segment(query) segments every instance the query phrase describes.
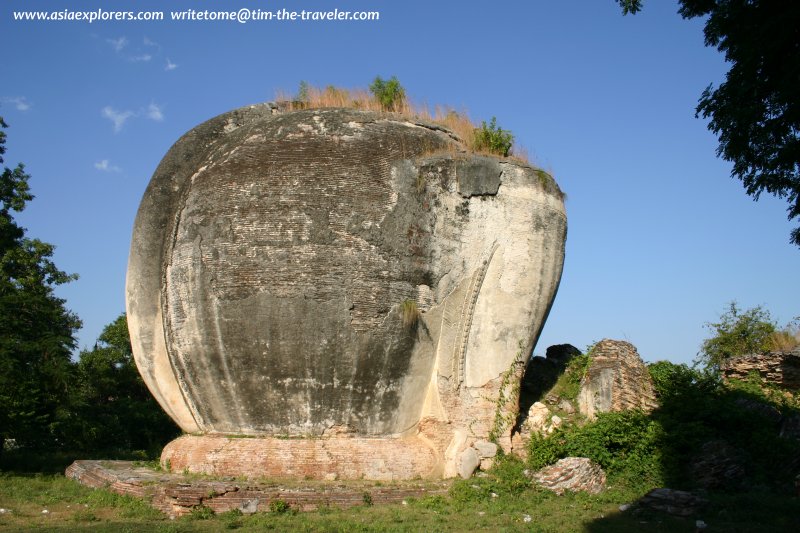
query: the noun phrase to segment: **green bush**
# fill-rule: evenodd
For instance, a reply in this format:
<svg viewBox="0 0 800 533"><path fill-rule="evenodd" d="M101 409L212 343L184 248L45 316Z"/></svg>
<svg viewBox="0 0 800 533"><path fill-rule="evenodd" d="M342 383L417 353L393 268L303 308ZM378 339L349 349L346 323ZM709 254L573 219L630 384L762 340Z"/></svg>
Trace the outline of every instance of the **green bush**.
<svg viewBox="0 0 800 533"><path fill-rule="evenodd" d="M591 355L589 349L586 354L579 355L572 358L564 371L559 377L552 389L552 393L569 400L576 400L580 391L580 384L588 369Z"/></svg>
<svg viewBox="0 0 800 533"><path fill-rule="evenodd" d="M186 516L188 520L208 520L214 518L215 514L214 510L207 506L201 504L192 508L190 514Z"/></svg>
<svg viewBox="0 0 800 533"><path fill-rule="evenodd" d="M400 84L397 78L394 76L388 80L383 80L379 75L368 88L379 102L384 110L389 111L399 111L405 101L405 90Z"/></svg>
<svg viewBox="0 0 800 533"><path fill-rule="evenodd" d="M274 499L269 504L269 511L276 514L294 514L296 511L286 502L280 499Z"/></svg>
<svg viewBox="0 0 800 533"><path fill-rule="evenodd" d="M531 438L529 445L528 466L533 470L538 470L546 466L553 464L562 458L566 457L565 442L565 432L562 430L558 430L554 433L546 438L538 433L534 433Z"/></svg>
<svg viewBox="0 0 800 533"><path fill-rule="evenodd" d="M469 479L458 479L452 484L449 490L450 497L457 503L465 503L478 502L490 500L493 487L489 478L471 478Z"/></svg>
<svg viewBox="0 0 800 533"><path fill-rule="evenodd" d="M219 514L218 515L219 521L223 524L225 529L237 529L241 528L244 524L243 514L241 510L237 509L232 509Z"/></svg>
<svg viewBox="0 0 800 533"><path fill-rule="evenodd" d="M501 455L495 458L495 462L489 473L489 478L492 482L493 491L500 495L518 495L530 487L531 483L529 479L524 473L526 465L522 460L515 456L511 455Z"/></svg>
<svg viewBox="0 0 800 533"><path fill-rule="evenodd" d="M640 411L627 411L615 413L601 413L595 422L581 426L571 426L558 430L548 437L536 437L531 440L529 452L529 467L535 470L568 456L577 457L587 457L600 465L611 478L624 478L636 483L646 483L654 486L662 484L662 446L665 434L661 424Z"/></svg>
<svg viewBox="0 0 800 533"><path fill-rule="evenodd" d="M602 466L612 482L631 488L649 489L660 485L683 489L693 489L696 482L690 467L705 443L721 440L736 449L741 458L745 472L744 487L760 486L784 492L793 490L793 479L797 472L797 459L800 455L800 441L779 437L779 425L774 416L764 415L777 409L784 417L800 413L797 402L782 392L764 386L758 378L724 383L713 373L663 361L649 365L648 369L653 379L660 406L650 414L634 411L600 414L595 422L561 427L548 437L532 436L527 464L533 471L568 456L588 457Z"/></svg>
<svg viewBox="0 0 800 533"><path fill-rule="evenodd" d="M718 371L721 363L725 360L732 357L749 354L758 354L770 351L773 347L773 337L778 325L771 319L769 311L763 309L759 306L741 312L735 301L731 302L727 311L720 316L719 322L704 325L715 334L711 338L704 340L697 360L713 371Z"/></svg>
<svg viewBox="0 0 800 533"><path fill-rule="evenodd" d="M496 117L492 117L491 121L488 126L483 120L480 127L474 130L474 149L478 151L485 150L491 153L505 157L509 155L513 142L514 138L510 131L498 127L496 123Z"/></svg>
<svg viewBox="0 0 800 533"><path fill-rule="evenodd" d="M715 375L688 367L686 364L677 364L666 361L659 361L648 365L648 370L653 382L657 397L661 399L665 399L695 395L704 395L716 391L720 383Z"/></svg>
<svg viewBox="0 0 800 533"><path fill-rule="evenodd" d="M308 107L309 102L310 98L309 91L309 86L308 82L304 81L300 81L297 94L292 102L295 107L299 109L304 109Z"/></svg>

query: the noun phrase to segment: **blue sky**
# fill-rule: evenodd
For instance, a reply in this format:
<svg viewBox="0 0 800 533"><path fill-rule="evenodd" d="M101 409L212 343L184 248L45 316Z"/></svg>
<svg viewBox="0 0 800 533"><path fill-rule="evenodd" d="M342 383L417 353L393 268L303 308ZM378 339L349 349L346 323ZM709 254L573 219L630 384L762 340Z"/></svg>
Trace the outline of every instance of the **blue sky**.
<svg viewBox="0 0 800 533"><path fill-rule="evenodd" d="M606 337L634 342L645 359L691 362L707 332L702 325L717 318L731 299L746 307L764 305L781 324L800 314L800 250L789 244L785 201L764 197L756 204L730 175L730 165L716 158L717 139L693 113L702 89L723 79L727 68L720 53L703 45L702 21L680 19L675 1L650 1L640 15L623 17L614 0L457 2L314 0L177 0L157 2L142 0L5 0L0 8L3 49L0 113L9 125L6 164L26 163L35 199L18 218L31 235L57 245L55 264L81 278L57 291L84 322L78 343L91 347L102 328L124 310L124 280L133 219L148 180L164 153L188 129L226 110L273 99L276 90L293 93L302 79L319 86L366 87L375 76L397 76L415 101L464 109L477 121L496 116L499 125L512 131L535 163L552 172L567 195L569 230L564 273L557 297L535 353L543 353L548 345L567 342L581 347ZM161 11L238 9L244 7L262 9L380 11L380 20L367 22L81 22L14 22L13 10L156 10Z"/></svg>

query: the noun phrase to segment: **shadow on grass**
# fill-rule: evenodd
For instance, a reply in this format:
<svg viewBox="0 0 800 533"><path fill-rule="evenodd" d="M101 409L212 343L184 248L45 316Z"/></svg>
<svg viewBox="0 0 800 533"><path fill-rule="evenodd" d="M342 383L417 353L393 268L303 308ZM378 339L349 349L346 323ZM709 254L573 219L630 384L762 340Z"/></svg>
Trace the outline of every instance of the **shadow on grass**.
<svg viewBox="0 0 800 533"><path fill-rule="evenodd" d="M762 389L754 382L732 382L726 385L711 377L689 371L675 379L668 387L660 387L660 407L645 417L651 424L652 449L660 455L653 465L659 470L653 480L663 487L691 491L708 499L708 505L685 519L667 519L665 514L637 508L593 521L586 529L592 532L641 530L654 531L694 531L696 519L708 524L708 531L800 531L800 502L795 481L800 472L800 435L796 430L800 413L796 401L777 389ZM647 527L638 530L637 522L646 522Z"/></svg>

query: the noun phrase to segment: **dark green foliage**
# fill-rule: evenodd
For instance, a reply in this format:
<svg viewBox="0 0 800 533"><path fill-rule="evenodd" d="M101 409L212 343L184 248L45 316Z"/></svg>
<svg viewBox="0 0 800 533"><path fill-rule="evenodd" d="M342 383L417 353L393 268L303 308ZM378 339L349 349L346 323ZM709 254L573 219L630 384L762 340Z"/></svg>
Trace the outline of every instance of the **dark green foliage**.
<svg viewBox="0 0 800 533"><path fill-rule="evenodd" d="M487 125L485 121L481 121L481 126L474 131L474 147L476 151L485 150L491 153L505 157L509 155L513 142L514 136L508 131L498 127L496 123L496 117L492 117L491 122Z"/></svg>
<svg viewBox="0 0 800 533"><path fill-rule="evenodd" d="M613 481L622 478L635 485L641 484L658 486L662 478L661 474L662 454L661 445L664 438L664 431L658 422L649 418L646 414L636 411L629 411L618 413L604 413L599 415L596 422L582 426L572 426L558 430L546 438L538 437L531 440L529 464L532 469L538 469L565 457L586 457L591 459L602 467Z"/></svg>
<svg viewBox="0 0 800 533"><path fill-rule="evenodd" d="M178 435L180 431L174 423L161 409L149 392L138 372L133 358L126 317L123 313L113 322L105 327L93 349L82 351L76 367L72 404L73 416L70 421L71 441L82 450L115 453L133 450L144 450L150 456L158 453L164 444Z"/></svg>
<svg viewBox="0 0 800 533"><path fill-rule="evenodd" d="M662 445L665 435L663 427L647 415L637 411L600 414L596 422L585 426L566 435L565 450L568 456L588 457L601 465L610 477L625 477L630 482L636 484L658 485L661 479Z"/></svg>
<svg viewBox="0 0 800 533"><path fill-rule="evenodd" d="M644 489L665 486L681 489L696 488L690 465L705 443L722 440L740 452L744 459L745 475L745 488L756 485L785 493L791 490L793 479L800 471L796 459L800 454L800 441L780 437L777 424L752 405L761 405L781 411L785 416L798 412L794 404L777 400L758 383L725 385L713 374L664 361L650 365L649 369L654 382L660 406L650 414L634 411L601 414L595 422L563 427L547 437L533 437L530 446L528 466L534 470L568 456L588 457L601 465L607 472L610 482Z"/></svg>
<svg viewBox="0 0 800 533"><path fill-rule="evenodd" d="M269 502L269 511L276 514L296 514L297 511L292 508L288 503L280 499L276 499Z"/></svg>
<svg viewBox="0 0 800 533"><path fill-rule="evenodd" d="M231 509L231 510L221 513L217 515L223 524L225 529L237 529L243 527L243 513L238 509Z"/></svg>
<svg viewBox="0 0 800 533"><path fill-rule="evenodd" d="M550 436L544 437L538 433L534 433L529 444L529 449L528 464L532 470L538 470L546 466L553 464L562 458L566 457L564 448L565 442L563 429Z"/></svg>
<svg viewBox="0 0 800 533"><path fill-rule="evenodd" d="M531 483L527 476L524 473L526 466L524 462L514 455L500 455L495 458L495 462L489 473L493 488L495 493L499 495L516 495L520 494L530 487Z"/></svg>
<svg viewBox="0 0 800 533"><path fill-rule="evenodd" d="M60 418L63 414L70 381L70 354L75 345L75 332L81 326L77 316L65 309L64 301L53 294L55 286L74 280L76 276L60 271L51 260L54 247L37 239L26 238L24 229L15 222L13 214L21 212L32 198L27 181L31 178L20 163L14 170L4 167L0 178L0 455L4 439L13 439L17 446L39 447L56 445L60 434ZM0 129L0 165L5 151L6 134ZM0 117L0 128L7 128L5 123Z"/></svg>
<svg viewBox="0 0 800 533"><path fill-rule="evenodd" d="M772 336L777 328L775 323L771 319L769 312L759 306L741 312L735 302L730 302L728 310L720 316L719 323L707 323L706 327L713 332L714 336L704 341L697 359L709 369L715 371L719 369L719 365L726 359L740 355L764 353L772 349Z"/></svg>
<svg viewBox="0 0 800 533"><path fill-rule="evenodd" d="M691 396L697 397L703 394L709 394L715 392L720 385L719 381L716 375L694 369L684 364L677 364L666 361L658 361L647 366L653 382L658 399L662 401Z"/></svg>
<svg viewBox="0 0 800 533"><path fill-rule="evenodd" d="M732 175L742 181L747 193L757 200L763 191L788 200L788 219L800 218L800 78L800 35L796 28L800 27L800 3L791 1L713 0L680 0L679 13L685 18L705 18L704 36L706 45L715 47L724 54L730 68L723 83L716 88L709 84L702 94L695 113L709 120L708 128L719 136L718 156L733 163ZM617 0L626 15L641 10L641 0ZM800 247L800 226L791 232L791 241Z"/></svg>
<svg viewBox="0 0 800 533"><path fill-rule="evenodd" d="M580 389L580 384L588 369L591 355L591 348L588 348L586 354L575 356L568 364L564 372L558 379L554 387L553 391L560 396L571 401L577 399Z"/></svg>
<svg viewBox="0 0 800 533"><path fill-rule="evenodd" d="M208 520L214 518L215 514L214 510L207 506L203 505L199 505L192 508L190 514L186 516L188 520Z"/></svg>
<svg viewBox="0 0 800 533"><path fill-rule="evenodd" d="M405 90L400 84L398 79L394 76L388 80L383 80L379 75L368 88L380 103L384 110L389 111L399 111L404 103L406 95Z"/></svg>
<svg viewBox="0 0 800 533"><path fill-rule="evenodd" d="M623 15L631 14L635 14L642 9L641 8L642 0L616 0L622 8Z"/></svg>

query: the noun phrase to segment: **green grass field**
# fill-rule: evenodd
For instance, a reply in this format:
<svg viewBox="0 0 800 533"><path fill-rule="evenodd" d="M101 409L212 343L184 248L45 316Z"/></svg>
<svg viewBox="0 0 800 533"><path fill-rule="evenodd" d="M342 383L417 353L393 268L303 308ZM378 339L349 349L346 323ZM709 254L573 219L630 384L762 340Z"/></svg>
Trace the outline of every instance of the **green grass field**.
<svg viewBox="0 0 800 533"><path fill-rule="evenodd" d="M619 505L634 501L640 494L616 486L599 495L571 494L560 496L529 487L515 494L501 491L494 496L486 479L457 482L459 488L446 497L437 496L407 501L405 505L361 506L345 510L328 508L313 512L261 513L245 516L233 511L217 515L200 511L191 516L171 520L142 501L103 490L89 489L59 474L26 474L5 473L0 476L0 508L6 509L0 516L0 531L106 531L115 533L149 531L162 532L223 531L329 531L333 532L412 531L539 531L544 532L695 531L695 519L703 519L708 525L707 531L797 532L800 518L800 503L797 498L758 493L711 496L710 506L696 518L678 519L655 513L619 512Z"/></svg>

